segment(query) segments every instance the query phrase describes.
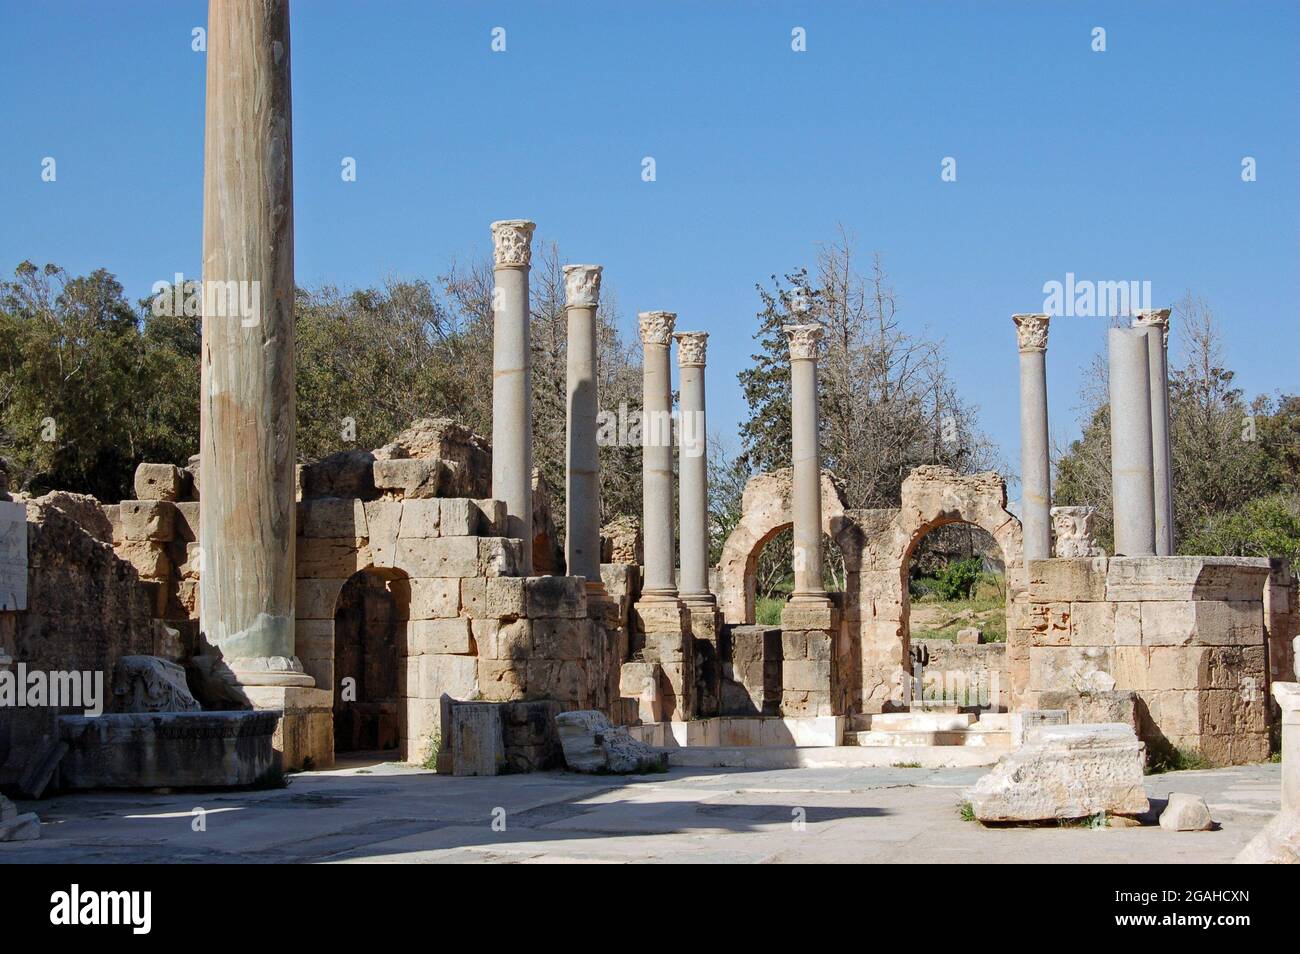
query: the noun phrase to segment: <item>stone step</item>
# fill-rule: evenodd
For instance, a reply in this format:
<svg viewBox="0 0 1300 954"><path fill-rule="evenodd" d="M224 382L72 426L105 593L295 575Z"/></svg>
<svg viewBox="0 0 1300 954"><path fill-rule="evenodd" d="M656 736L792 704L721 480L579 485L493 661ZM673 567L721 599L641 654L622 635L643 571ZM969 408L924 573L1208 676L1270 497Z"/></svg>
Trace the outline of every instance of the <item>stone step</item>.
<svg viewBox="0 0 1300 954"><path fill-rule="evenodd" d="M978 714L969 713L899 712L897 713L883 713L871 715L865 728L872 731L928 731L932 732L953 731L962 731L974 724Z"/></svg>
<svg viewBox="0 0 1300 954"><path fill-rule="evenodd" d="M820 768L894 767L919 768L986 767L995 764L1004 751L1000 748L977 746L950 746L860 747L839 746L835 747L690 747L671 750L669 754L669 767L771 769Z"/></svg>
<svg viewBox="0 0 1300 954"><path fill-rule="evenodd" d="M907 747L930 746L976 747L1008 749L1011 743L1009 732L995 731L983 731L869 730L850 733L846 732L844 738L845 745L861 747Z"/></svg>

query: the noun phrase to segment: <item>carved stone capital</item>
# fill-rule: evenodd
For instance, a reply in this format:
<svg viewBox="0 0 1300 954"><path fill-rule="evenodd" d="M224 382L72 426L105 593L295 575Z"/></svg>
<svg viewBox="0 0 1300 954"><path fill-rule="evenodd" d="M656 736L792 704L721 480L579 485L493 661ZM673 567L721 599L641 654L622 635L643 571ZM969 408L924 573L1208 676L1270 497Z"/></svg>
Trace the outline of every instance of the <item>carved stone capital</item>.
<svg viewBox="0 0 1300 954"><path fill-rule="evenodd" d="M676 319L676 313L664 311L639 312L638 319L640 336L643 344L669 345Z"/></svg>
<svg viewBox="0 0 1300 954"><path fill-rule="evenodd" d="M1163 344L1167 349L1169 336L1171 309L1157 309L1139 312L1132 322L1132 326L1138 328L1157 326L1161 328Z"/></svg>
<svg viewBox="0 0 1300 954"><path fill-rule="evenodd" d="M563 267L566 299L566 307L598 308L602 271L602 267L598 265L582 265L570 264Z"/></svg>
<svg viewBox="0 0 1300 954"><path fill-rule="evenodd" d="M528 220L502 220L491 223L491 228L494 247L494 263L496 268L508 268L513 267L526 268L530 266L531 258L531 240L536 224Z"/></svg>
<svg viewBox="0 0 1300 954"><path fill-rule="evenodd" d="M1050 319L1047 314L1016 314L1011 317L1017 329L1018 348L1020 352L1043 352L1047 351L1048 330Z"/></svg>
<svg viewBox="0 0 1300 954"><path fill-rule="evenodd" d="M704 367L706 363L706 356L708 333L702 332L682 332L672 335L678 343L678 362L680 367Z"/></svg>
<svg viewBox="0 0 1300 954"><path fill-rule="evenodd" d="M791 360L816 360L818 356L819 343L824 334L824 328L821 324L810 323L810 324L783 325L783 332L788 336Z"/></svg>
<svg viewBox="0 0 1300 954"><path fill-rule="evenodd" d="M1055 557L1060 558L1079 558L1100 556L1104 553L1097 547L1094 536L1094 520L1097 508L1089 506L1064 506L1050 508L1055 540Z"/></svg>

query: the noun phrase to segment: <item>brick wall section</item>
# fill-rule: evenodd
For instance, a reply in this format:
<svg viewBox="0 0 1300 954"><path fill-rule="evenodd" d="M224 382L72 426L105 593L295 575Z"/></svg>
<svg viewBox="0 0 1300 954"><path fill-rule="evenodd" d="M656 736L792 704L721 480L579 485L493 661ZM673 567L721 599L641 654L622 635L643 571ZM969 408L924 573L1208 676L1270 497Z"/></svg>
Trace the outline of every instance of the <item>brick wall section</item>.
<svg viewBox="0 0 1300 954"><path fill-rule="evenodd" d="M1030 563L1028 617L1023 636L1029 645L1031 698L1048 691L1072 691L1082 694L1131 689L1138 694L1142 736L1150 748L1175 746L1199 751L1214 764L1235 764L1263 760L1268 754L1266 699L1267 670L1263 591L1269 568L1266 560L1206 557L1103 558L1040 560Z"/></svg>

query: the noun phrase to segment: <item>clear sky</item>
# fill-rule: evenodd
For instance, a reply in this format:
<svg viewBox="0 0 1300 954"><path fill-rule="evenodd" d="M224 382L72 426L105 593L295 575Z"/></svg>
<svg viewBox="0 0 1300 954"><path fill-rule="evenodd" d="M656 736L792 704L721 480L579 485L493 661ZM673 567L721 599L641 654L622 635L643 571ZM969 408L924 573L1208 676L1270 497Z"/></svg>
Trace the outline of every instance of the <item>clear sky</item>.
<svg viewBox="0 0 1300 954"><path fill-rule="evenodd" d="M373 284L388 275L434 277L453 256L488 253L490 220L526 216L573 261L603 263L631 335L637 310L677 310L680 329L712 332L707 388L712 428L732 440L746 409L734 374L749 361L757 281L807 262L843 222L890 270L906 327L946 338L953 373L1009 464L1018 469L1017 361L1011 313L1041 310L1047 280L1150 280L1157 307L1191 289L1208 299L1223 324L1231 362L1248 392L1300 389L1297 340L1300 2L981 3L571 2L296 2L292 5L297 273L299 283ZM191 30L206 23L206 4L193 0L89 2L2 0L0 17L0 267L7 275L20 260L54 261L77 273L102 266L116 273L134 299L178 271L198 275L201 249L204 54L191 51ZM1048 355L1053 438L1075 435L1080 376L1104 340L1105 318L1058 318ZM341 181L342 157L356 158L357 182ZM957 181L940 181L943 157L956 158ZM1242 182L1242 158L1255 157L1258 181ZM45 156L57 159L57 181L40 179ZM641 181L644 156L655 157L657 181ZM491 51L493 27L506 29L506 52ZM793 28L806 29L806 52L791 50ZM1106 52L1093 51L1093 28L1105 28Z"/></svg>

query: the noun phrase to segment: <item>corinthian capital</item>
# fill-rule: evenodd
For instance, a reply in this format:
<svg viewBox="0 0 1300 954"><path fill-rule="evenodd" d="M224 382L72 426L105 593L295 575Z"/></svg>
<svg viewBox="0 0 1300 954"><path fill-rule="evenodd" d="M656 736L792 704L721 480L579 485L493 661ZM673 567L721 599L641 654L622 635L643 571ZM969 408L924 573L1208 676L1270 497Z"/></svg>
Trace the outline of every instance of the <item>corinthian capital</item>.
<svg viewBox="0 0 1300 954"><path fill-rule="evenodd" d="M531 259L531 238L535 228L535 223L528 220L502 220L491 223L494 248L494 267L529 267Z"/></svg>
<svg viewBox="0 0 1300 954"><path fill-rule="evenodd" d="M791 360L809 359L814 361L818 356L819 343L824 334L824 329L822 325L814 323L783 326L783 331L788 337Z"/></svg>
<svg viewBox="0 0 1300 954"><path fill-rule="evenodd" d="M638 317L640 336L643 344L669 345L676 318L676 313L664 311L639 312Z"/></svg>
<svg viewBox="0 0 1300 954"><path fill-rule="evenodd" d="M563 266L566 300L566 307L577 307L598 308L602 269L599 265L571 265Z"/></svg>
<svg viewBox="0 0 1300 954"><path fill-rule="evenodd" d="M1047 351L1048 329L1050 319L1047 314L1016 314L1011 317L1017 328L1018 347L1020 352L1043 352Z"/></svg>
<svg viewBox="0 0 1300 954"><path fill-rule="evenodd" d="M1142 311L1138 313L1137 317L1133 320L1132 325L1139 328L1156 326L1161 327L1163 343L1167 348L1169 336L1171 308Z"/></svg>
<svg viewBox="0 0 1300 954"><path fill-rule="evenodd" d="M702 332L682 332L672 335L678 343L678 362L680 367L704 367L706 363L706 354L708 333Z"/></svg>

